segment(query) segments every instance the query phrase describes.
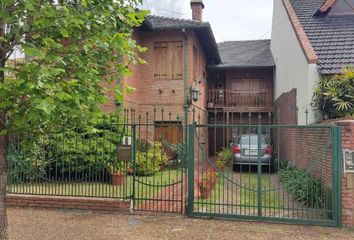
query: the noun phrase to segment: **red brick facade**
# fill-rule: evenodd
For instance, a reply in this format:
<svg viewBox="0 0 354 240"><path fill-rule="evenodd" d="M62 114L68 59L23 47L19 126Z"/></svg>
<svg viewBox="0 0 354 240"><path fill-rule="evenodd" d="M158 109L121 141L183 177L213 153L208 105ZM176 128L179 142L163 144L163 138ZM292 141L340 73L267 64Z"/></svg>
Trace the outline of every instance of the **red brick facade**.
<svg viewBox="0 0 354 240"><path fill-rule="evenodd" d="M344 173L343 177L342 190L342 208L343 206L342 217L343 225L346 226L354 227L354 173ZM354 119L352 120L347 120L336 122L336 124L342 127L342 148L348 150L354 151Z"/></svg>
<svg viewBox="0 0 354 240"><path fill-rule="evenodd" d="M275 107L276 123L279 125L297 125L297 89L293 89L290 91L282 94L275 102Z"/></svg>
<svg viewBox="0 0 354 240"><path fill-rule="evenodd" d="M47 196L21 195L7 194L6 199L6 205L9 207L25 207L44 208L67 209L94 210L94 211L127 212L130 210L130 202L113 199L88 198L80 197L69 197Z"/></svg>

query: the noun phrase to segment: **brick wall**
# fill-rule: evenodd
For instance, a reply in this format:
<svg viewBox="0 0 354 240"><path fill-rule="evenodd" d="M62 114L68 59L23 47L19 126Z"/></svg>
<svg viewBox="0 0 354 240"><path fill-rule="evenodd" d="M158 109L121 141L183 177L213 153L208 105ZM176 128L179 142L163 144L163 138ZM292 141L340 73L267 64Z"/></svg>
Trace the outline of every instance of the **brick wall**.
<svg viewBox="0 0 354 240"><path fill-rule="evenodd" d="M342 217L343 225L346 226L354 227L354 173L343 173L342 190L342 208L343 206ZM335 122L337 125L342 127L342 148L348 150L354 151L354 119L350 120L344 120Z"/></svg>
<svg viewBox="0 0 354 240"><path fill-rule="evenodd" d="M288 128L282 128L275 132L275 150L278 154L278 159L287 160L299 167L303 169L307 169L312 175L321 180L329 191L332 189L332 150L332 138L330 126L334 124L342 127L342 148L348 150L354 151L354 120L352 116L347 118L331 120L322 122L320 125L326 126L329 128L314 128L309 128L305 129L299 128L294 129ZM344 226L350 227L354 227L354 174L350 173L343 173L342 184L342 222ZM280 96L276 103L277 111L276 123L279 125L297 125L296 112L296 90L293 90Z"/></svg>
<svg viewBox="0 0 354 240"><path fill-rule="evenodd" d="M277 99L276 98L275 105L276 123L279 125L297 125L297 91L296 89L292 89L291 91L284 93Z"/></svg>
<svg viewBox="0 0 354 240"><path fill-rule="evenodd" d="M278 125L286 125L297 126L297 89L292 89L291 91L283 93L275 102L275 123ZM298 143L295 129L287 128L278 128L274 133L275 150L280 160L294 161L296 159Z"/></svg>
<svg viewBox="0 0 354 240"><path fill-rule="evenodd" d="M113 199L88 198L78 197L67 197L45 196L21 195L7 194L6 199L6 205L9 207L25 207L44 208L67 209L94 210L92 211L113 211L128 212L130 209L130 202Z"/></svg>

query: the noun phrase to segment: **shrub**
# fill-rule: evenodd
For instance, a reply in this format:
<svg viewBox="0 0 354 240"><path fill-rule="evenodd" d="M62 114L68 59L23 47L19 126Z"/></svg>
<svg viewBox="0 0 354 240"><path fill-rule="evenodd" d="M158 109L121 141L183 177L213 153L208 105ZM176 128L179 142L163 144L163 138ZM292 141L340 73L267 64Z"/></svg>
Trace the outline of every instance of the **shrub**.
<svg viewBox="0 0 354 240"><path fill-rule="evenodd" d="M166 147L170 153L170 155L171 159L175 160L179 159L183 159L185 157L186 153L185 148L185 144L181 143L176 143L178 144L168 144Z"/></svg>
<svg viewBox="0 0 354 240"><path fill-rule="evenodd" d="M34 142L13 142L9 147L8 152L9 178L11 183L17 183L29 181L39 181L43 180L46 176L46 169L48 165L48 161L46 161L46 155L45 151L38 143Z"/></svg>
<svg viewBox="0 0 354 240"><path fill-rule="evenodd" d="M306 170L300 169L295 166L292 166L288 164L283 162L281 165L279 173L280 182L285 186L291 196L297 201L307 207L319 209L325 207L325 200L324 187L322 183L318 180L311 176Z"/></svg>
<svg viewBox="0 0 354 240"><path fill-rule="evenodd" d="M127 135L129 132L123 129L123 125L118 125L118 118L108 118L103 115L92 121L78 127L70 126L69 124L53 129L47 130L44 128L35 137L23 138L18 146L18 150L10 155L9 160L15 173L11 174L16 178L14 174L21 174L27 178L35 176L42 178L54 178L57 180L83 179L95 176L99 174L104 175L110 171L111 166L116 166L119 162L117 158L117 147L122 138L123 134Z"/></svg>
<svg viewBox="0 0 354 240"><path fill-rule="evenodd" d="M169 159L160 142L148 142L147 145L149 146L148 149L145 149L146 151L137 150L136 167L136 174L140 176L149 176L153 175L165 167L169 164Z"/></svg>
<svg viewBox="0 0 354 240"><path fill-rule="evenodd" d="M232 149L228 148L223 148L223 150L219 152L218 151L216 162L215 161L216 166L218 169L222 169L230 163L231 163L233 156L233 154Z"/></svg>
<svg viewBox="0 0 354 240"><path fill-rule="evenodd" d="M112 165L116 165L118 161L117 156L117 148L124 134L122 125L118 125L113 122L103 121L101 124L89 125L77 128L67 126L60 132L53 133L52 136L48 136L46 148L50 157L55 158L56 160L55 165L51 164L51 169L47 169L53 173L59 169L60 177L70 178L74 176L93 176L109 170Z"/></svg>
<svg viewBox="0 0 354 240"><path fill-rule="evenodd" d="M314 93L312 105L319 115L319 120L339 118L349 116L354 116L354 69L348 70L341 74L330 77L324 78L320 80L317 88L316 88Z"/></svg>

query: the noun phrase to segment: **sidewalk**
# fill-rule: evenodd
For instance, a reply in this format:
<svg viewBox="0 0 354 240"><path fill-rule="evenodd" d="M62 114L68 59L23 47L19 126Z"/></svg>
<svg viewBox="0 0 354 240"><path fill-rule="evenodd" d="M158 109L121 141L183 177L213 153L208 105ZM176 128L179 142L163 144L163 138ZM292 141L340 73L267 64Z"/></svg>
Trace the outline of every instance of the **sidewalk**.
<svg viewBox="0 0 354 240"><path fill-rule="evenodd" d="M51 239L66 240L72 239L79 240L83 239L92 240L108 239L140 240L170 239L191 240L204 240L213 239L232 240L237 239L274 240L278 239L287 240L309 240L334 239L345 240L354 239L354 230L346 229L331 228L263 223L252 222L232 221L198 219L188 218L182 215L166 214L133 215L123 214L112 214L80 212L26 209L20 209L10 208L8 210L10 234L10 240L42 240Z"/></svg>

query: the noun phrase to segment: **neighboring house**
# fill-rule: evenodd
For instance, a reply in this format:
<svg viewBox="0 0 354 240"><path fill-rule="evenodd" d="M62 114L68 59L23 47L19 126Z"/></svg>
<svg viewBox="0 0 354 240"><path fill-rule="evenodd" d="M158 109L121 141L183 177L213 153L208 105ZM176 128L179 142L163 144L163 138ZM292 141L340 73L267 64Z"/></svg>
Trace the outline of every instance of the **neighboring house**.
<svg viewBox="0 0 354 240"><path fill-rule="evenodd" d="M283 117L283 123L294 123L303 124L315 122L315 114L311 106L311 102L316 82L320 80L323 76L341 73L343 67L349 67L354 65L354 0L274 0L273 26L272 33L271 48L276 67L275 76L275 97L282 106L280 111L288 116ZM294 114L288 115L286 108L290 105L293 113L294 113L294 103L298 109L298 113L294 120ZM308 116L304 113L308 111Z"/></svg>

